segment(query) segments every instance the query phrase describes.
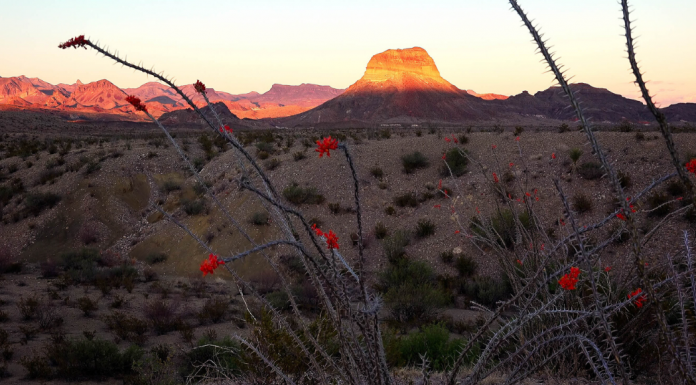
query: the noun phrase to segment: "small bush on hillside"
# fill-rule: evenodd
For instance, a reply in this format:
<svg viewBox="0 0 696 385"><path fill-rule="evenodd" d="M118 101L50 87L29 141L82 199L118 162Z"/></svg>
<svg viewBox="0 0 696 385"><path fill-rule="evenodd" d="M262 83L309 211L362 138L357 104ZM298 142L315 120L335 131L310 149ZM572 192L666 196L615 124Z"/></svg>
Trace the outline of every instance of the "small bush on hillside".
<svg viewBox="0 0 696 385"><path fill-rule="evenodd" d="M29 193L25 198L25 211L29 214L37 216L42 212L47 209L51 209L60 202L62 196L52 193Z"/></svg>
<svg viewBox="0 0 696 385"><path fill-rule="evenodd" d="M293 157L294 161L299 161L307 158L305 152L301 151L299 151L294 153L293 152Z"/></svg>
<svg viewBox="0 0 696 385"><path fill-rule="evenodd" d="M454 252L451 250L447 250L449 251L444 251L440 253L440 259L443 263L447 264L451 264L454 260Z"/></svg>
<svg viewBox="0 0 696 385"><path fill-rule="evenodd" d="M375 226L375 238L378 239L383 239L387 236L388 232L387 228L382 222L378 222Z"/></svg>
<svg viewBox="0 0 696 385"><path fill-rule="evenodd" d="M417 151L412 153L402 156L401 160L402 160L403 171L406 173L412 173L419 169L425 168L429 166L429 162L427 158L420 152Z"/></svg>
<svg viewBox="0 0 696 385"><path fill-rule="evenodd" d="M170 302L158 300L154 300L143 305L143 314L158 335L169 333L169 332L178 330L182 323L178 310L178 305L174 302Z"/></svg>
<svg viewBox="0 0 696 385"><path fill-rule="evenodd" d="M591 212L593 208L593 202L591 198L586 195L582 193L577 193L572 198L572 206L575 211L580 214L585 214L583 213Z"/></svg>
<svg viewBox="0 0 696 385"><path fill-rule="evenodd" d="M435 274L430 266L422 261L410 261L402 258L397 264L390 265L388 269L380 274L378 288L384 295L385 302L389 308L392 318L397 322L409 324L426 322L435 316L437 310L448 302L447 295L439 290Z"/></svg>
<svg viewBox="0 0 696 385"><path fill-rule="evenodd" d="M435 232L435 224L431 220L425 219L421 219L417 222L416 231L416 236L420 238L424 238L433 235Z"/></svg>
<svg viewBox="0 0 696 385"><path fill-rule="evenodd" d="M583 154L583 153L582 149L578 148L573 148L569 150L569 156L573 164L577 164L578 161Z"/></svg>
<svg viewBox="0 0 696 385"><path fill-rule="evenodd" d="M674 181L669 182L666 187L666 191L671 195L673 196L677 196L681 195L685 193L686 189L684 185L681 181L677 180L672 180Z"/></svg>
<svg viewBox="0 0 696 385"><path fill-rule="evenodd" d="M77 300L77 305L79 309L83 312L84 316L89 317L94 311L98 310L98 306L96 302L90 298L86 296L82 297Z"/></svg>
<svg viewBox="0 0 696 385"><path fill-rule="evenodd" d="M282 163L276 158L272 158L264 163L264 167L268 170L274 170Z"/></svg>
<svg viewBox="0 0 696 385"><path fill-rule="evenodd" d="M500 211L492 216L484 225L477 217L472 218L470 226L471 230L478 235L507 248L513 248L517 238L517 221L526 229L531 229L532 225L532 219L528 212L524 212L517 214L508 209Z"/></svg>
<svg viewBox="0 0 696 385"><path fill-rule="evenodd" d="M498 302L510 297L513 292L511 287L509 281L505 279L501 280L497 280L490 277L477 276L470 280L466 280L461 287L460 292L471 298L475 302L488 306L495 306Z"/></svg>
<svg viewBox="0 0 696 385"><path fill-rule="evenodd" d="M593 180L601 178L604 173L602 167L599 163L593 162L583 162L577 169L577 173L583 178L589 180Z"/></svg>
<svg viewBox="0 0 696 385"><path fill-rule="evenodd" d="M183 208L186 214L191 216L203 214L206 210L206 203L204 199L197 199L195 200L183 200Z"/></svg>
<svg viewBox="0 0 696 385"><path fill-rule="evenodd" d="M291 185L286 187L283 191L283 195L286 199L292 203L297 204L319 204L323 203L325 199L323 195L319 194L315 187L308 187L304 188L293 182Z"/></svg>
<svg viewBox="0 0 696 385"><path fill-rule="evenodd" d="M258 226L262 226L269 225L270 216L268 212L266 211L260 211L254 213L249 220L251 224Z"/></svg>
<svg viewBox="0 0 696 385"><path fill-rule="evenodd" d="M415 193L409 192L410 193L405 193L401 195L394 197L394 203L399 207L407 207L405 206L413 207L417 207L419 203L418 199Z"/></svg>
<svg viewBox="0 0 696 385"><path fill-rule="evenodd" d="M469 277L475 275L476 271L478 267L477 263L470 257L462 255L457 258L454 264L454 266L457 270L460 276L465 277Z"/></svg>
<svg viewBox="0 0 696 385"><path fill-rule="evenodd" d="M147 264L152 265L165 262L168 258L168 256L166 253L158 252L152 252L145 257L145 260Z"/></svg>
<svg viewBox="0 0 696 385"><path fill-rule="evenodd" d="M617 173L617 177L622 188L626 189L631 187L632 185L632 180L630 175L620 170Z"/></svg>
<svg viewBox="0 0 696 385"><path fill-rule="evenodd" d="M146 334L148 329L148 324L146 321L133 316L128 315L122 312L115 311L110 314L105 316L103 319L108 328L114 332L120 339L132 342L142 346L147 340Z"/></svg>
<svg viewBox="0 0 696 385"><path fill-rule="evenodd" d="M389 237L386 237L382 243L385 255L389 262L393 264L397 264L405 255L405 247L409 245L410 241L410 235L407 231L401 230L397 230L392 233Z"/></svg>
<svg viewBox="0 0 696 385"><path fill-rule="evenodd" d="M466 173L468 163L468 159L466 156L466 152L457 148L452 148L446 152L445 157L447 164L441 167L441 176L450 176L450 169L453 176L458 177Z"/></svg>
<svg viewBox="0 0 696 385"><path fill-rule="evenodd" d="M205 337L197 342L197 347L188 351L185 355L185 365L182 374L186 376L196 374L199 366L212 362L218 363L216 369L219 376L228 376L228 378L234 378L241 373L244 366L245 360L244 351L241 347L238 342L234 341L229 337L219 340L210 339L209 337Z"/></svg>
<svg viewBox="0 0 696 385"><path fill-rule="evenodd" d="M181 190L181 184L175 181L168 180L163 183L162 187L162 191L166 193L169 193L173 191Z"/></svg>
<svg viewBox="0 0 696 385"><path fill-rule="evenodd" d="M373 167L370 171L371 175L376 178L379 179L381 179L382 178L384 174L383 170L379 167Z"/></svg>
<svg viewBox="0 0 696 385"><path fill-rule="evenodd" d="M387 206L389 207L385 208L385 214L391 216L395 214L396 212L395 208L392 206Z"/></svg>
<svg viewBox="0 0 696 385"><path fill-rule="evenodd" d="M198 312L197 317L201 324L212 323L217 323L223 321L229 309L230 301L222 297L215 296L207 300L201 310Z"/></svg>
<svg viewBox="0 0 696 385"><path fill-rule="evenodd" d="M430 365L430 370L441 372L449 369L454 362L465 345L465 341L461 339L452 339L448 330L441 324L436 324L427 326L416 332L403 336L397 336L392 333L386 333L384 340L386 358L388 364L392 367L419 367L422 363L421 357L426 357ZM473 358L469 358L466 362L473 362ZM475 349L473 353L478 353L479 349Z"/></svg>

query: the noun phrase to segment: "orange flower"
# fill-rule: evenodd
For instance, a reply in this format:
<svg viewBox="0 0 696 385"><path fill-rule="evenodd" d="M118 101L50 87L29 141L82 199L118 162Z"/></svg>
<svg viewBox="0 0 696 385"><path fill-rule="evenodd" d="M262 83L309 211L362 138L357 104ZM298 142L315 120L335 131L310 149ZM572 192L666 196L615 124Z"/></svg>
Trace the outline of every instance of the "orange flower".
<svg viewBox="0 0 696 385"><path fill-rule="evenodd" d="M642 290L641 288L637 288L636 290L626 296L630 299L635 297L634 304L635 304L637 308L641 308L646 300L647 300L646 295L642 294Z"/></svg>
<svg viewBox="0 0 696 385"><path fill-rule="evenodd" d="M314 151L319 152L319 157L322 157L325 152L330 157L330 150L335 150L338 146L338 142L336 139L332 139L330 135L321 141L317 140L316 142L319 147Z"/></svg>
<svg viewBox="0 0 696 385"><path fill-rule="evenodd" d="M575 284L576 285L578 281L578 277L580 273L580 269L576 267L571 267L570 273L564 275L558 282L560 286L564 289L569 290L576 290Z"/></svg>
<svg viewBox="0 0 696 385"><path fill-rule="evenodd" d="M208 274L214 274L214 270L221 265L223 265L225 262L217 256L211 253L208 258L208 259L203 261L200 267L200 271L202 271L204 276Z"/></svg>

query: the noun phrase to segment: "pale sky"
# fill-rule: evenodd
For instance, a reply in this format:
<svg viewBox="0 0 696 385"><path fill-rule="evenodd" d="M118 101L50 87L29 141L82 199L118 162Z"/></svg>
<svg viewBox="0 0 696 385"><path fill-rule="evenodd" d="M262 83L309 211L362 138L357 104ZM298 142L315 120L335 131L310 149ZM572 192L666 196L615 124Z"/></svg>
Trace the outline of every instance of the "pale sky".
<svg viewBox="0 0 696 385"><path fill-rule="evenodd" d="M0 0L0 77L23 75L40 78L53 84L109 80L122 88L135 87L153 79L118 66L91 51L57 49L58 44L81 34L115 49L133 61L141 62L176 78L178 84L188 84L200 79L209 87L233 93L266 92L274 83L289 84L311 83L346 88L361 77L371 56L388 49L421 46L432 56L443 77L461 89L472 89L479 93L517 94L525 90L533 93L548 88L553 82L519 18L503 0L413 1L353 0L349 1L179 0L150 1ZM634 98L639 98L625 55L620 8L616 0L520 0L520 4L540 25L576 82L583 82ZM636 0L631 2L638 40L638 56L652 92L662 106L680 102L696 102L696 22L696 0Z"/></svg>

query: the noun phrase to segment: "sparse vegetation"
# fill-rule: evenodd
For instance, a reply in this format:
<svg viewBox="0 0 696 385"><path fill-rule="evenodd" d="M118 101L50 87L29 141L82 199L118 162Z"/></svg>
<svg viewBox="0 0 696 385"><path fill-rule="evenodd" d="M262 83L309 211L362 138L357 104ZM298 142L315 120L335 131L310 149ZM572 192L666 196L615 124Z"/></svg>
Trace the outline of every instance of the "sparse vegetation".
<svg viewBox="0 0 696 385"><path fill-rule="evenodd" d="M417 151L403 156L401 158L404 173L412 173L419 169L425 168L429 166L429 162L427 158L420 152Z"/></svg>
<svg viewBox="0 0 696 385"><path fill-rule="evenodd" d="M283 191L283 195L286 199L292 203L297 204L319 204L323 203L325 199L324 199L323 195L319 194L316 188L312 187L307 187L303 188L294 182L292 184L286 187Z"/></svg>

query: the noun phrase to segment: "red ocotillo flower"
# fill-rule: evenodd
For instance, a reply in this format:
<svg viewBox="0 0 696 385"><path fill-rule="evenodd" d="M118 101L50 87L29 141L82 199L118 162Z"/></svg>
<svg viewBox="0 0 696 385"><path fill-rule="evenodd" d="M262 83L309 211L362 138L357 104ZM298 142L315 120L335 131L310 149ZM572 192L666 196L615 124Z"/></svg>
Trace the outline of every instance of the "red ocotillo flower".
<svg viewBox="0 0 696 385"><path fill-rule="evenodd" d="M147 111L147 109L145 105L141 102L140 98L130 95L131 96L127 96L125 100L132 105L138 111L148 112Z"/></svg>
<svg viewBox="0 0 696 385"><path fill-rule="evenodd" d="M196 80L198 81L194 84L194 88L196 92L201 93L201 94L205 92L206 88L204 84L199 80Z"/></svg>
<svg viewBox="0 0 696 385"><path fill-rule="evenodd" d="M203 261L200 267L200 271L202 271L204 276L208 274L214 274L214 270L221 265L225 263L223 260L219 259L219 257L213 254L210 254L207 260Z"/></svg>
<svg viewBox="0 0 696 385"><path fill-rule="evenodd" d="M626 221L627 220L626 216L622 213L621 212L616 214L616 217L623 221Z"/></svg>
<svg viewBox="0 0 696 385"><path fill-rule="evenodd" d="M330 157L330 150L334 150L338 148L338 141L335 139L333 139L329 136L320 141L318 140L316 141L318 148L314 150L319 153L319 157L322 157L325 152Z"/></svg>
<svg viewBox="0 0 696 385"><path fill-rule="evenodd" d="M316 234L317 236L326 238L327 246L330 249L339 249L338 240L338 238L336 234L331 230L327 233L325 233L314 224L313 223L312 229Z"/></svg>
<svg viewBox="0 0 696 385"><path fill-rule="evenodd" d="M496 173L492 173L493 178L494 182L495 183L499 183L499 179Z"/></svg>
<svg viewBox="0 0 696 385"><path fill-rule="evenodd" d="M646 295L642 294L642 290L641 288L637 288L636 290L626 296L630 299L636 297L633 303L637 306L635 307L641 308L646 300L647 300Z"/></svg>
<svg viewBox="0 0 696 385"><path fill-rule="evenodd" d="M691 159L685 166L688 171L693 174L696 175L696 158L692 159Z"/></svg>
<svg viewBox="0 0 696 385"><path fill-rule="evenodd" d="M576 290L575 284L576 285L578 281L578 277L580 273L580 269L576 267L571 267L570 273L564 275L558 282L561 287L566 290Z"/></svg>
<svg viewBox="0 0 696 385"><path fill-rule="evenodd" d="M78 47L82 47L86 49L85 45L86 45L91 42L85 38L84 35L82 35L72 38L66 42L58 45L59 48L64 49L72 47L76 48Z"/></svg>

